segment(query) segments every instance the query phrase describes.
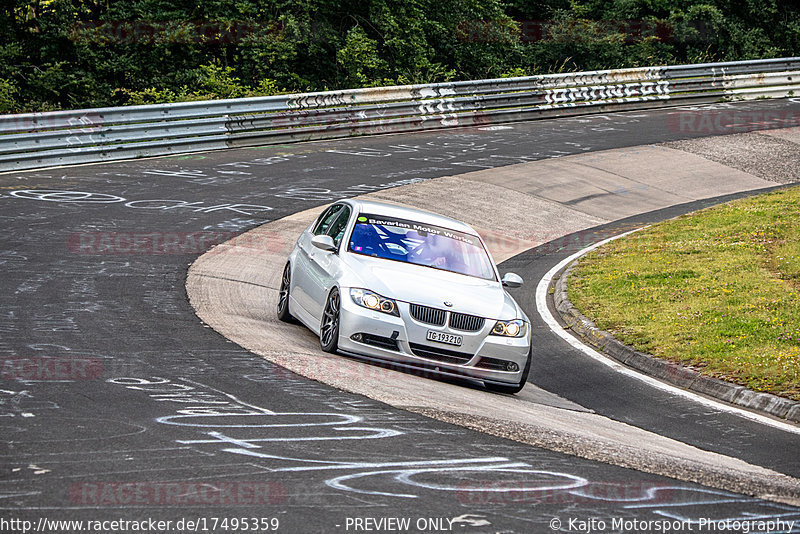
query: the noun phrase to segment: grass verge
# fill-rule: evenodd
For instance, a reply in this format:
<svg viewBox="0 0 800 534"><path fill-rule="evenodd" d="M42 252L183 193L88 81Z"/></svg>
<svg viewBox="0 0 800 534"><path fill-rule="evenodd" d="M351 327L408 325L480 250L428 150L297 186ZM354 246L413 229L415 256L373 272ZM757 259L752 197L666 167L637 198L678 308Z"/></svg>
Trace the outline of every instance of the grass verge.
<svg viewBox="0 0 800 534"><path fill-rule="evenodd" d="M795 187L728 203L664 222L610 243L582 257L568 283L568 294L575 307L621 341L642 352L690 366L704 374L800 401L800 188Z"/></svg>

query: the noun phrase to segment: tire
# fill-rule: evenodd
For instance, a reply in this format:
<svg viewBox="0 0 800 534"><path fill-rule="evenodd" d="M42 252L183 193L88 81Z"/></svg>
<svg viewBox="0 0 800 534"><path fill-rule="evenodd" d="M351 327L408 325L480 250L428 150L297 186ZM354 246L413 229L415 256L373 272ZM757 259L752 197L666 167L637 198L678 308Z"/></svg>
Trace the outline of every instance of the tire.
<svg viewBox="0 0 800 534"><path fill-rule="evenodd" d="M340 310L341 300L338 288L333 288L329 295L324 308L320 329L320 345L323 351L330 353L335 353L338 348L338 344L340 320Z"/></svg>
<svg viewBox="0 0 800 534"><path fill-rule="evenodd" d="M296 321L289 311L289 295L291 283L291 267L290 263L287 263L283 271L281 283L279 291L279 299L276 310L278 319L283 322L293 323Z"/></svg>
<svg viewBox="0 0 800 534"><path fill-rule="evenodd" d="M489 391L497 393L511 394L515 394L522 390L526 384L529 375L532 357L531 350L529 350L527 361L520 380L519 384L515 385L503 385L488 383L484 383L485 388Z"/></svg>

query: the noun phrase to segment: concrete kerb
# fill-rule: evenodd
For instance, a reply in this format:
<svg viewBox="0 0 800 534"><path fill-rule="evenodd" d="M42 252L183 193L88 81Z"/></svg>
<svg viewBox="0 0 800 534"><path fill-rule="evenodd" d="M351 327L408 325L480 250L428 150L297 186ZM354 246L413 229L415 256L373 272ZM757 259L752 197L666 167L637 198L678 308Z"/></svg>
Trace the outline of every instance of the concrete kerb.
<svg viewBox="0 0 800 534"><path fill-rule="evenodd" d="M575 308L568 297L567 287L568 279L582 254L567 266L553 282L553 305L567 328L587 344L604 354L623 364L647 375L670 384L757 412L800 424L800 403L767 393L753 391L745 387L703 375L691 367L659 359L647 354L637 351L614 338L612 334L600 329L588 318Z"/></svg>

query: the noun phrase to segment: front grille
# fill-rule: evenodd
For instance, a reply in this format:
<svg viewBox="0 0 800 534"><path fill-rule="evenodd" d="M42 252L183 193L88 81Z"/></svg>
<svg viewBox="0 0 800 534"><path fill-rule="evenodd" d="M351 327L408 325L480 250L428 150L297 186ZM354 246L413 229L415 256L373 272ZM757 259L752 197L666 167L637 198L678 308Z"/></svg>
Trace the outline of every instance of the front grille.
<svg viewBox="0 0 800 534"><path fill-rule="evenodd" d="M508 361L492 358L486 357L482 357L479 361L475 366L476 367L485 369L505 371L507 370Z"/></svg>
<svg viewBox="0 0 800 534"><path fill-rule="evenodd" d="M412 317L417 320L424 323L436 326L442 326L445 324L446 312L442 310L419 305L411 303L410 306L410 312Z"/></svg>
<svg viewBox="0 0 800 534"><path fill-rule="evenodd" d="M446 363L457 364L464 364L473 358L473 354L459 352L415 343L410 343L410 347L413 353L417 356Z"/></svg>
<svg viewBox="0 0 800 534"><path fill-rule="evenodd" d="M395 339L379 336L373 334L363 333L361 336L361 341L366 344L389 350L397 351L399 350L397 342Z"/></svg>
<svg viewBox="0 0 800 534"><path fill-rule="evenodd" d="M485 318L476 316L453 312L451 312L449 323L450 327L457 330L468 331L472 332L481 330L484 326Z"/></svg>
<svg viewBox="0 0 800 534"><path fill-rule="evenodd" d="M410 308L411 316L418 321L435 326L443 326L447 318L447 311L411 303ZM449 326L454 329L464 331L474 332L482 329L485 323L485 318L461 313L451 312L449 320Z"/></svg>

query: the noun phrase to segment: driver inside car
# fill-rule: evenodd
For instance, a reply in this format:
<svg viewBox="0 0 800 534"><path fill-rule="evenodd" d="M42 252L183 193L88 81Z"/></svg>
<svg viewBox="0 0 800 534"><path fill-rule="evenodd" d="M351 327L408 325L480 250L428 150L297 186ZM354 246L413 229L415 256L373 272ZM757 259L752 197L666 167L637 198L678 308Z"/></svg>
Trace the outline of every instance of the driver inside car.
<svg viewBox="0 0 800 534"><path fill-rule="evenodd" d="M430 233L424 236L424 241L409 255L409 259L415 263L420 263L441 269L448 270L457 270L463 267L463 261L457 256L460 251L455 248L462 245L449 239L435 234Z"/></svg>

